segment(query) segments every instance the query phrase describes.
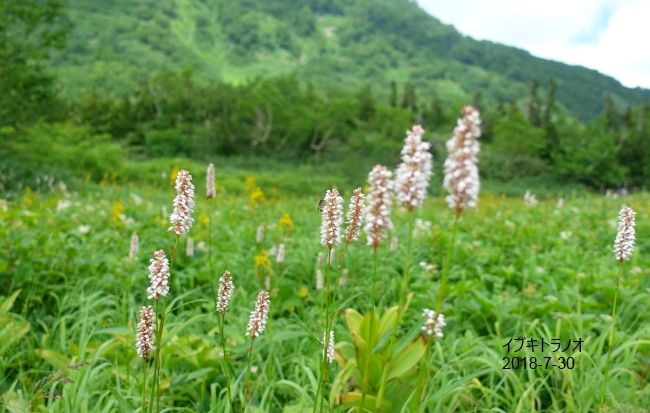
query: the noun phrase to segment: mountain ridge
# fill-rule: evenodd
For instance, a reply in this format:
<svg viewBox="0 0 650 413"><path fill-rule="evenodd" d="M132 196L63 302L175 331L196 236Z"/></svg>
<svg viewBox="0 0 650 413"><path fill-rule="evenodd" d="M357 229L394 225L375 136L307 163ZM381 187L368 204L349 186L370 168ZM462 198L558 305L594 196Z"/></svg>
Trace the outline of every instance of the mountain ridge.
<svg viewBox="0 0 650 413"><path fill-rule="evenodd" d="M182 0L160 3L150 0L109 0L102 2L70 0L65 10L74 25L68 49L55 55L52 60L66 92L75 93L99 90L117 94L128 93L156 73L189 69L203 82L225 81L229 83L241 83L256 78L291 74L324 90L332 88L356 88L369 83L382 95L388 95L389 83L412 84L421 99L437 99L450 104L468 101L478 92L490 102L520 100L526 97L533 81L539 82L543 89L552 78L557 85L557 101L572 114L583 119L590 119L601 113L608 96L621 107L650 103L650 89L624 87L617 79L587 68L536 57L526 50L485 40L475 40L427 13L414 2L406 0L309 0L261 1L241 0Z"/></svg>

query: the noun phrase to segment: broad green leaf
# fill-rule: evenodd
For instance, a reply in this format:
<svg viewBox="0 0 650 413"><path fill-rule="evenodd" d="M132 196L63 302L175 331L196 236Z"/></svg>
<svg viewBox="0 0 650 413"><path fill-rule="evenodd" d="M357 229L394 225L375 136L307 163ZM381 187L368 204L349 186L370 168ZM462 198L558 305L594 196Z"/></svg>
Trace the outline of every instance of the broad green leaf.
<svg viewBox="0 0 650 413"><path fill-rule="evenodd" d="M353 344L348 342L339 342L335 344L335 358L340 365L344 364L347 360L355 358L356 354L355 348Z"/></svg>
<svg viewBox="0 0 650 413"><path fill-rule="evenodd" d="M15 291L10 295L10 296L6 298L2 304L0 306L0 316L6 314L13 305L21 291L20 289Z"/></svg>
<svg viewBox="0 0 650 413"><path fill-rule="evenodd" d="M397 305L386 310L382 316L379 325L379 332L378 334L380 338L389 331L396 327L398 319L399 308Z"/></svg>
<svg viewBox="0 0 650 413"><path fill-rule="evenodd" d="M366 411L377 412L375 411L388 412L392 412L391 405L390 401L384 399L379 409L376 408L377 399L375 395L366 394L363 406ZM357 390L343 394L341 399L342 403L351 406L359 406L363 397L361 391Z"/></svg>
<svg viewBox="0 0 650 413"><path fill-rule="evenodd" d="M360 313L353 309L346 309L345 314L346 321L348 328L352 334L359 332L361 321L363 317Z"/></svg>
<svg viewBox="0 0 650 413"><path fill-rule="evenodd" d="M415 367L424 354L426 349L426 346L423 340L418 338L395 358L392 362L392 366L389 374L387 380L400 377L408 372Z"/></svg>
<svg viewBox="0 0 650 413"><path fill-rule="evenodd" d="M353 377L359 375L359 372L356 359L349 359L333 380L331 389L330 398L335 400L340 403L342 395L345 390L347 386L348 381Z"/></svg>
<svg viewBox="0 0 650 413"><path fill-rule="evenodd" d="M28 322L15 320L10 317L5 317L3 322L8 323L0 331L0 355L4 354L5 351L13 344L19 340L28 333L31 327Z"/></svg>
<svg viewBox="0 0 650 413"><path fill-rule="evenodd" d="M2 395L3 403L5 407L9 413L30 413L29 403L23 399L20 395L13 391L9 390Z"/></svg>
<svg viewBox="0 0 650 413"><path fill-rule="evenodd" d="M300 403L299 404L285 405L283 407L282 413L310 413L313 411L312 407L306 406Z"/></svg>
<svg viewBox="0 0 650 413"><path fill-rule="evenodd" d="M414 296L414 293L412 292L407 295L406 303L405 301L403 312L406 313L406 312L412 301Z"/></svg>
<svg viewBox="0 0 650 413"><path fill-rule="evenodd" d="M68 359L64 355L54 351L46 349L35 349L34 351L36 355L57 369L63 368L65 366L69 363Z"/></svg>
<svg viewBox="0 0 650 413"><path fill-rule="evenodd" d="M363 318L360 325L359 331L361 336L366 343L370 342L374 346L377 342L379 337L378 333L379 329L379 319L375 312L368 312Z"/></svg>

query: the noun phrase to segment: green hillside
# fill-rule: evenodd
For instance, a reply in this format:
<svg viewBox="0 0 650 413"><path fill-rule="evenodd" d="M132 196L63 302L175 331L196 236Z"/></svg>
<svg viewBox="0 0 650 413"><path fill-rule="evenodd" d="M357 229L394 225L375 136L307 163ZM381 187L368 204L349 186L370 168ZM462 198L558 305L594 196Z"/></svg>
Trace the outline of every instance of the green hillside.
<svg viewBox="0 0 650 413"><path fill-rule="evenodd" d="M165 71L191 69L198 78L207 82L219 80L238 84L252 78L294 73L301 79L313 82L319 89L357 87L362 83L372 83L378 92L388 94L390 81L413 84L419 96L438 98L448 102L467 101L477 92L491 101L517 99L525 95L534 79L544 86L552 77L558 84L557 99L568 111L586 120L602 112L603 102L608 95L622 106L650 101L650 90L626 88L614 79L588 69L537 58L522 50L489 42L473 40L430 16L411 1L403 0L181 0L160 2L153 0L68 0L66 12L74 26L67 48L52 58L66 94L97 89L118 94L131 91L154 74Z"/></svg>

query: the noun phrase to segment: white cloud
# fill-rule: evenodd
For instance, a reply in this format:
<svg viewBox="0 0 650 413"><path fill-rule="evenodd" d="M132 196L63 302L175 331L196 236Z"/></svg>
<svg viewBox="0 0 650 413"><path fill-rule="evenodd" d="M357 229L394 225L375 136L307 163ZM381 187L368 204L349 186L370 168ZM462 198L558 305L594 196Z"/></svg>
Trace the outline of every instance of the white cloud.
<svg viewBox="0 0 650 413"><path fill-rule="evenodd" d="M538 56L589 67L616 78L628 87L638 86L650 88L650 54L646 43L650 38L650 0L555 0L533 1L511 0L417 0L421 7L444 22L453 25L460 31L475 38L490 40L523 48Z"/></svg>

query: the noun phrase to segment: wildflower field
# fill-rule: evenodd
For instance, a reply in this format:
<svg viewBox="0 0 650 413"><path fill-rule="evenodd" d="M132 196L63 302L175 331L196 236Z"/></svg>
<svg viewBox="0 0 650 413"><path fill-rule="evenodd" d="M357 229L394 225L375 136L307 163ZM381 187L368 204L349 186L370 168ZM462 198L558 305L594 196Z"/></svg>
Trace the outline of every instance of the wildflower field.
<svg viewBox="0 0 650 413"><path fill-rule="evenodd" d="M176 412L243 413L650 412L650 77L650 61L638 52L648 0L580 2L573 7L549 2L448 2L428 0L0 0L0 413L169 413Z"/></svg>
<svg viewBox="0 0 650 413"><path fill-rule="evenodd" d="M284 192L282 185L262 186L251 176L237 180L222 175L216 167L217 196L207 200L203 188L205 170L191 170L197 187L192 228L179 239L169 281L164 335L153 347L161 348L160 411L264 412L357 411L361 396L368 411L481 411L518 412L547 411L582 412L598 410L617 274L622 269L605 411L647 411L650 399L650 283L647 254L650 211L647 193L612 199L596 195L567 196L562 200L541 196L537 205L518 198L482 194L476 208L466 210L458 220L454 248L450 248L454 215L442 197L429 197L414 213L396 206L392 213L393 228L375 254L364 236L347 246L341 263L338 247L329 266L326 247L321 246L319 200L327 188L306 188L303 194ZM159 186L89 185L77 190L28 191L0 205L0 378L1 404L6 411L100 412L141 410L145 362L136 353L136 330L140 306L151 303L147 298L149 260L157 249L170 254L177 237L168 230L176 169ZM636 211L638 242L629 262L619 266L612 252L618 211L624 203ZM447 294L442 307L446 325L439 336L423 333L424 308L435 309L441 277L448 264ZM257 337L251 350L247 327L258 291L269 289L270 309L265 332ZM335 353L322 381L323 340L327 319L323 280L331 277ZM215 305L219 278L226 270L231 272L235 291L222 324ZM403 315L393 311L400 301L406 267L409 271ZM537 366L512 368L515 359L537 358ZM376 321L369 324L371 287L374 283ZM521 338L546 341L546 349L521 345ZM347 201L353 190L331 182ZM130 252L133 232L138 234L138 249ZM152 387L153 368L148 369L148 388ZM412 227L412 243L408 245L409 221ZM223 336L228 362L224 363Z"/></svg>

